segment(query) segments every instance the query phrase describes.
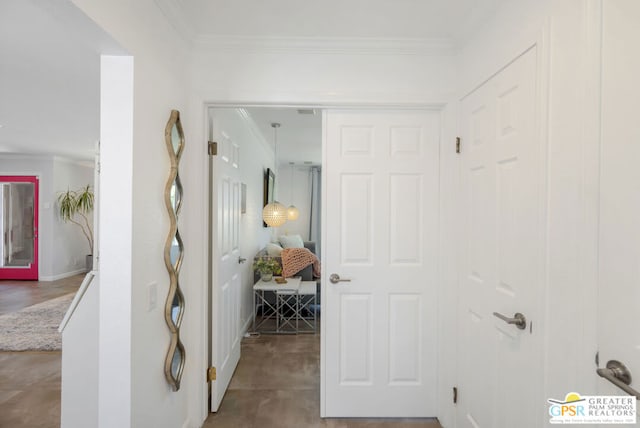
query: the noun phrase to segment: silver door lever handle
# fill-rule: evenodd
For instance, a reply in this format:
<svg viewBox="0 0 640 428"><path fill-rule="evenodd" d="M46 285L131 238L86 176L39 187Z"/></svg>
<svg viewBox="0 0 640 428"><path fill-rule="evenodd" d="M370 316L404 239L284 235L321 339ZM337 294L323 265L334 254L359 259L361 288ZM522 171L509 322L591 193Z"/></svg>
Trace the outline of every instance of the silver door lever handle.
<svg viewBox="0 0 640 428"><path fill-rule="evenodd" d="M245 263L247 259L242 257L239 257L238 262L240 264L241 264Z"/></svg>
<svg viewBox="0 0 640 428"><path fill-rule="evenodd" d="M628 369L623 363L615 360L611 360L606 363L606 368L598 368L596 371L599 376L606 379L631 396L635 396L636 400L640 400L640 392L629 386L632 380L630 371Z"/></svg>
<svg viewBox="0 0 640 428"><path fill-rule="evenodd" d="M513 318L507 317L497 312L493 312L493 315L509 324L514 324L518 329L525 330L527 323L526 318L523 314L519 313L515 313Z"/></svg>
<svg viewBox="0 0 640 428"><path fill-rule="evenodd" d="M349 282L352 280L350 279L341 279L339 275L335 273L334 273L330 275L329 279L331 283L336 284L340 282Z"/></svg>

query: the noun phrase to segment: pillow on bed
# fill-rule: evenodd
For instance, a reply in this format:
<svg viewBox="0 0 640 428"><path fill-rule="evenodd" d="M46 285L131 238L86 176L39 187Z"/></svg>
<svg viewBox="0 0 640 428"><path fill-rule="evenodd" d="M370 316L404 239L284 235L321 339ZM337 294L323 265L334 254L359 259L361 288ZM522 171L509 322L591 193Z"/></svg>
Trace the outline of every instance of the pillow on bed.
<svg viewBox="0 0 640 428"><path fill-rule="evenodd" d="M279 240L283 248L304 248L304 244L302 239L300 235L283 235L279 237Z"/></svg>
<svg viewBox="0 0 640 428"><path fill-rule="evenodd" d="M273 257L280 257L283 250L283 248L279 245L272 243L268 243L267 242L266 249L268 256Z"/></svg>

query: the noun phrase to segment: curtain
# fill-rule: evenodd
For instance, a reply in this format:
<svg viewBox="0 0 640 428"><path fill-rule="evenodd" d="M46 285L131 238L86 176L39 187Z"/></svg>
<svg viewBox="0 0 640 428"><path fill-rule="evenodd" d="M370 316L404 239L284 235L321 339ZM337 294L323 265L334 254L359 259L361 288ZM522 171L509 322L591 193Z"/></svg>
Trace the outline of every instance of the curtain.
<svg viewBox="0 0 640 428"><path fill-rule="evenodd" d="M311 181L311 196L309 240L316 242L316 253L319 259L321 255L321 185L321 167L313 167L310 169Z"/></svg>

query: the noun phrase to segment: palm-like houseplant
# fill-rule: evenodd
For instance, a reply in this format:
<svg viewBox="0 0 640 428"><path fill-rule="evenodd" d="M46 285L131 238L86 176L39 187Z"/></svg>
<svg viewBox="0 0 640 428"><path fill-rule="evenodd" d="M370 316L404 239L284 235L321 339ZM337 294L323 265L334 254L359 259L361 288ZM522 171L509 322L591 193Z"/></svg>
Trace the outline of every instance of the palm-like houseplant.
<svg viewBox="0 0 640 428"><path fill-rule="evenodd" d="M87 257L87 269L92 269L92 259L94 243L94 237L92 228L88 217L93 210L94 204L94 194L89 184L76 191L68 190L59 194L58 199L60 217L63 221L73 223L79 227L87 240L89 248L89 253Z"/></svg>

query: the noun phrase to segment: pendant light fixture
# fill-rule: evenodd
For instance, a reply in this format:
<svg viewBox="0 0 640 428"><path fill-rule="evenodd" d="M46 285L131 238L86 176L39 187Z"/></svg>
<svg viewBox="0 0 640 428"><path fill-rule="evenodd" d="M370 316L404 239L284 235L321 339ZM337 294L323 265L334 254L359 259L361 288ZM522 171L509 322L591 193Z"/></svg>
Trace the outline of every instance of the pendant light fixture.
<svg viewBox="0 0 640 428"><path fill-rule="evenodd" d="M266 205L263 209L262 213L263 221L270 227L278 227L283 225L287 220L287 211L286 207L278 202L274 196L274 201ZM278 123L272 123L271 125L274 129L274 162L277 168L277 129L281 125ZM274 190L277 189L277 176L274 185Z"/></svg>
<svg viewBox="0 0 640 428"><path fill-rule="evenodd" d="M287 219L290 220L297 220L299 216L299 211L297 207L293 204L293 195L294 173L294 162L290 162L291 169L291 173L290 188L291 189L290 196L290 200L292 203L287 209Z"/></svg>

